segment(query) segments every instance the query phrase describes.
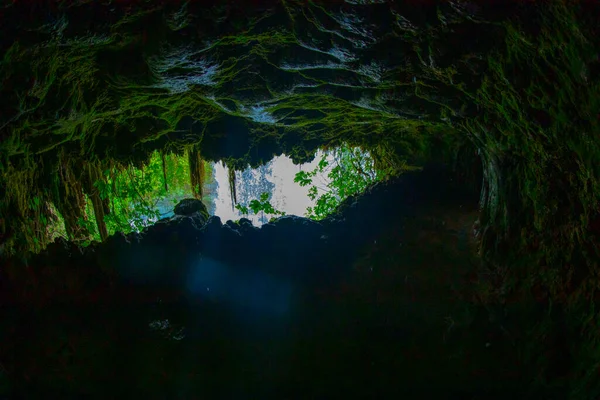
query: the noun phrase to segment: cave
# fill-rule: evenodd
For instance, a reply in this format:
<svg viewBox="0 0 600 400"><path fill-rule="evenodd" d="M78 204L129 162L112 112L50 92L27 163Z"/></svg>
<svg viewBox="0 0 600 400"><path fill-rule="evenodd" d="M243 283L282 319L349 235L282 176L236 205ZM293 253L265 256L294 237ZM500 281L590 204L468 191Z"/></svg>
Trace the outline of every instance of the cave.
<svg viewBox="0 0 600 400"><path fill-rule="evenodd" d="M50 0L42 2L13 1L0 5L0 94L0 397L10 399L84 398L237 399L243 398L572 399L592 399L600 397L600 320L597 304L600 220L600 28L600 6L593 2L520 2L339 0L71 1ZM339 175L342 193L308 216L275 211L265 197L250 204L271 218L223 220L206 203L210 165L226 168L232 208L238 203L237 185L247 171L284 156L299 167L337 149L355 149L369 156L371 180ZM144 219L118 221L116 209L142 179L156 190L187 189L164 213L144 207ZM49 234L49 226L60 226L60 235Z"/></svg>

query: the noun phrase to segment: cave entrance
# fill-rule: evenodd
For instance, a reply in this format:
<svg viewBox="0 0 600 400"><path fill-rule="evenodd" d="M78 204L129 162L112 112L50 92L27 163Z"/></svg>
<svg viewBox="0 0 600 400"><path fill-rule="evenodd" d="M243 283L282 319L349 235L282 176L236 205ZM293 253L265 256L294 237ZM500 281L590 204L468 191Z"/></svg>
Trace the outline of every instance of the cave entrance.
<svg viewBox="0 0 600 400"><path fill-rule="evenodd" d="M303 171L312 171L317 168L320 158L324 156L331 162L332 156L319 151L315 160L309 163L298 165L294 165L291 159L285 155L277 156L264 165L254 168L247 168L242 171L232 171L235 175L235 200L234 194L229 187L230 170L223 162L213 164L218 190L214 199L214 214L220 217L223 221L230 220L238 220L243 217L252 221L255 226L264 224L281 213L303 216L309 207L314 207L315 201L309 198L309 187L298 184L294 179L297 173ZM331 180L327 176L326 172L318 172L315 181L321 194L325 192L327 185ZM269 203L272 207L272 212L262 205Z"/></svg>
<svg viewBox="0 0 600 400"><path fill-rule="evenodd" d="M285 155L277 156L264 165L239 171L229 169L225 163L220 162L211 164L210 168L214 173L214 179L218 190L208 187L208 191L215 194L209 200L210 206L223 221L247 218L257 225L262 225L279 216L290 214L319 220L334 212L337 206L347 197L361 192L370 184L386 177L385 173L376 169L372 158L369 152L356 147L342 146L329 150L319 150L312 161L298 165L294 164L291 158Z"/></svg>
<svg viewBox="0 0 600 400"><path fill-rule="evenodd" d="M319 150L312 162L299 165L295 165L289 157L285 155L277 156L264 165L254 168L231 172L225 164L221 162L213 164L215 179L218 185L218 189L212 202L214 206L214 214L220 217L223 221L244 218L251 220L257 226L267 223L270 219L283 213L304 216L308 210L315 207L316 197L309 192L310 186L301 186L299 182L295 182L295 178L298 173L316 171L313 182L319 196L327 193L331 179L327 175L331 167L320 172L318 167L321 159L325 159L330 164L334 162L333 155ZM235 174L235 193L229 186L230 173Z"/></svg>
<svg viewBox="0 0 600 400"><path fill-rule="evenodd" d="M391 172L377 168L369 151L348 144L330 149L317 151L311 162L297 165L286 155L276 156L262 166L237 170L228 166L226 161L210 161L190 155L153 153L147 165L140 167L131 166L104 170L102 177L94 183L108 211L103 215L104 227L109 236L117 232L129 233L134 231L139 232L161 219L173 217L175 205L183 199L193 197L201 199L210 215L216 215L223 221L247 218L257 227L283 215L295 215L320 220L335 212L338 205L348 197L362 192L372 183L387 178ZM102 239L91 196L85 196L85 210L78 222L89 234L76 241L82 246ZM70 240L65 230L65 221L57 211L57 217L50 227L52 231L50 241L59 236Z"/></svg>

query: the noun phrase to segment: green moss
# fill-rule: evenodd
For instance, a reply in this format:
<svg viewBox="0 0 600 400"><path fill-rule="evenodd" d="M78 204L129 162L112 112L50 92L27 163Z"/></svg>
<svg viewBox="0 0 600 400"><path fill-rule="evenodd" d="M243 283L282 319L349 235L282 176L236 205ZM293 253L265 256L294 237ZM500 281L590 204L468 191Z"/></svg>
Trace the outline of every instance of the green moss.
<svg viewBox="0 0 600 400"><path fill-rule="evenodd" d="M482 243L489 262L505 272L503 282L506 298L519 298L521 302L531 301L531 291L536 287L547 295L549 307L569 309L570 335L576 336L582 331L589 331L589 319L577 320L584 315L595 315L593 310L587 310L581 303L587 303L595 287L589 280L597 262L578 256L595 241L588 233L588 223L598 210L598 168L589 161L599 155L598 142L589 139L598 129L599 83L589 81L585 70L598 50L591 39L582 34L573 11L556 4L541 13L540 34L535 37L526 36L518 25L506 24L506 48L488 57L489 72L473 97L484 115L462 122L462 127L472 135L482 150L488 188L484 195L483 223L490 228ZM542 322L532 327L531 335L540 339L559 329L557 322L530 309L509 308L514 315L531 321L541 318ZM525 362L536 362L540 372L547 370L557 359L538 359L547 344L541 339L524 345ZM597 390L586 372L571 379L572 394L586 390ZM545 372L541 372L535 380L538 387L554 388ZM580 371L596 369L597 365L578 357L576 366ZM593 346L585 341L582 345L590 350ZM520 76L529 76L528 81L521 81ZM579 276L577 284L572 281L573 276ZM598 339L590 336L589 341L596 343Z"/></svg>

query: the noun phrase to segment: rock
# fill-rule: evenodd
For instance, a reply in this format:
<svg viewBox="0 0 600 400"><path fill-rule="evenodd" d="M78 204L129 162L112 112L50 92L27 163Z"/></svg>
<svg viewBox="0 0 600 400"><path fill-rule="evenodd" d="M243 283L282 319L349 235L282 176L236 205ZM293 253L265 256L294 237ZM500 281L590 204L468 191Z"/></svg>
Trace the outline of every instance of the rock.
<svg viewBox="0 0 600 400"><path fill-rule="evenodd" d="M126 236L121 232L116 232L114 235L110 236L106 239L104 243L106 248L116 249L120 251L121 250L125 248L130 244Z"/></svg>
<svg viewBox="0 0 600 400"><path fill-rule="evenodd" d="M245 237L250 237L254 238L260 235L261 229L252 225L251 223L247 223L243 222L245 223L240 223L238 230Z"/></svg>
<svg viewBox="0 0 600 400"><path fill-rule="evenodd" d="M174 215L191 216L197 213L203 216L205 221L209 219L209 215L205 205L200 200L192 198L187 199L183 199L175 206L174 211Z"/></svg>
<svg viewBox="0 0 600 400"><path fill-rule="evenodd" d="M135 244L139 243L142 237L141 236L138 232L137 232L134 231L126 235L126 238L129 243L134 244Z"/></svg>
<svg viewBox="0 0 600 400"><path fill-rule="evenodd" d="M158 243L163 243L168 236L171 229L172 219L168 222L164 222L158 223L148 226L143 229L141 233L145 242Z"/></svg>
<svg viewBox="0 0 600 400"><path fill-rule="evenodd" d="M164 218L163 218L157 221L155 224L168 223L171 219L170 217L166 217Z"/></svg>
<svg viewBox="0 0 600 400"><path fill-rule="evenodd" d="M239 225L242 226L253 226L253 225L252 221L246 218L241 218L239 221Z"/></svg>
<svg viewBox="0 0 600 400"><path fill-rule="evenodd" d="M240 225L234 222L235 221L228 220L225 225L236 231L240 228Z"/></svg>
<svg viewBox="0 0 600 400"><path fill-rule="evenodd" d="M323 225L317 222L307 218L291 215L277 218L273 223L273 225L280 229L283 235L290 234L293 236L307 236L305 235L320 237L323 231Z"/></svg>
<svg viewBox="0 0 600 400"><path fill-rule="evenodd" d="M267 224L263 224L260 229L262 233L269 234L267 235L273 234L277 231L277 227L275 224L271 223L265 223Z"/></svg>
<svg viewBox="0 0 600 400"><path fill-rule="evenodd" d="M230 224L226 224L222 226L221 230L224 240L237 240L241 239L242 236L240 232L232 227Z"/></svg>
<svg viewBox="0 0 600 400"><path fill-rule="evenodd" d="M51 244L47 246L46 250L48 254L51 259L58 260L63 259L68 257L69 253L68 247L69 247L68 243L65 239L61 237L57 237Z"/></svg>
<svg viewBox="0 0 600 400"><path fill-rule="evenodd" d="M219 230L223 225L219 216L211 216L207 221L203 229L208 232L214 232Z"/></svg>

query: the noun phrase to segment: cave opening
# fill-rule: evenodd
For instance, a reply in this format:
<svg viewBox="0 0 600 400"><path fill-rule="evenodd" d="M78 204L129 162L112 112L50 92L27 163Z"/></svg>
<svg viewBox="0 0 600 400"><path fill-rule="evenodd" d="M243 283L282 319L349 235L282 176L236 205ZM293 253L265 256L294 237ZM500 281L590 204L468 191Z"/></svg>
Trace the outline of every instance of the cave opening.
<svg viewBox="0 0 600 400"><path fill-rule="evenodd" d="M259 226L274 220L279 216L294 215L320 220L335 212L338 206L349 196L360 195L369 185L391 178L395 172L391 170L377 169L369 152L360 148L345 145L328 150L319 150L315 153L313 161L297 165L284 153L255 168L249 166L243 170L229 169L224 161L212 162L201 160L199 170L203 176L194 190L191 183L195 178L189 157L173 154L152 153L148 164L139 168L131 166L119 171L104 170L104 176L92 184L99 192L101 201L108 205L104 210L102 223L97 219L92 196L85 195L85 212L76 223L88 231L89 235L80 239L78 243L84 247L93 241L100 242L116 233L142 232L146 228L159 221L171 218L175 215L175 207L181 200L197 197L204 205L209 215L214 215L225 221L239 222L242 217ZM52 202L47 203L53 217L47 225L45 231L44 243L51 243L58 238L65 240L75 239L67 234L65 220ZM101 233L103 229L107 232L105 238Z"/></svg>

